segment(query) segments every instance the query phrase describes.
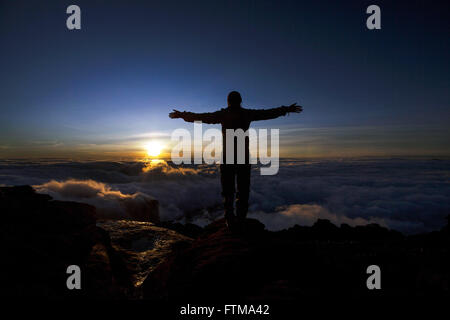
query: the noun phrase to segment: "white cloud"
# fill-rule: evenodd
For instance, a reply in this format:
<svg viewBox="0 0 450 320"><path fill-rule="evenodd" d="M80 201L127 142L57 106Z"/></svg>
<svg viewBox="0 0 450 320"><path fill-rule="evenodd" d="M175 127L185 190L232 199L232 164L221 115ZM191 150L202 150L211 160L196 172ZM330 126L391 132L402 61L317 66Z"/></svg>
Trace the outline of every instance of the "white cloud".
<svg viewBox="0 0 450 320"><path fill-rule="evenodd" d="M54 199L76 201L87 203L97 207L97 214L101 217L107 218L128 219L126 218L145 221L156 221L159 219L158 206L158 202L149 196L143 193L125 194L118 190L114 190L106 184L90 180L77 180L71 179L61 182L53 180L43 184L33 186L37 192L51 195Z"/></svg>

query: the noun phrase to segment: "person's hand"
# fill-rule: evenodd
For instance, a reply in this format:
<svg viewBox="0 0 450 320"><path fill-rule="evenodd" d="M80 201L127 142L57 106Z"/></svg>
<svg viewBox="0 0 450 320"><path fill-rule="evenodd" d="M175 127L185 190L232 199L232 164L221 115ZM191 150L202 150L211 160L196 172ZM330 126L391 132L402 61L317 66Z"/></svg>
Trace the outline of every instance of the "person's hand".
<svg viewBox="0 0 450 320"><path fill-rule="evenodd" d="M287 112L291 113L291 112L295 113L299 113L303 111L303 107L301 106L297 106L296 104L298 103L295 103L291 105L286 107L287 111Z"/></svg>
<svg viewBox="0 0 450 320"><path fill-rule="evenodd" d="M180 118L182 117L182 112L181 112L177 110L173 109L173 112L169 113L169 117L173 119Z"/></svg>

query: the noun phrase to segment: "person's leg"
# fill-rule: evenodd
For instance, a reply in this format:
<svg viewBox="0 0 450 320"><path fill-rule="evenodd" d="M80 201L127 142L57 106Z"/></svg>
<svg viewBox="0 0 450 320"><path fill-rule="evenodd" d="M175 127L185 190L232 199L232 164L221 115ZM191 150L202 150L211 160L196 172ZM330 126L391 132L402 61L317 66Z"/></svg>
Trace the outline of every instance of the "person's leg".
<svg viewBox="0 0 450 320"><path fill-rule="evenodd" d="M246 164L244 165L238 165L237 174L237 183L236 206L236 212L239 219L245 219L247 215L248 210L248 206L250 187L251 165Z"/></svg>
<svg viewBox="0 0 450 320"><path fill-rule="evenodd" d="M232 165L220 164L220 171L222 191L223 201L224 202L225 218L230 218L234 217L234 205L235 183L235 174L234 169Z"/></svg>

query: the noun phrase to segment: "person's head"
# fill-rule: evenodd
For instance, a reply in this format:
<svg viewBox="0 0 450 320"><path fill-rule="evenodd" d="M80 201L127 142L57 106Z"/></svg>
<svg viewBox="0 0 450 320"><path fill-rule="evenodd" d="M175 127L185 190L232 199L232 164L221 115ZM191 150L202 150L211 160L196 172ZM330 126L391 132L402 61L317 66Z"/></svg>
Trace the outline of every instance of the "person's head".
<svg viewBox="0 0 450 320"><path fill-rule="evenodd" d="M228 106L229 107L233 108L234 107L240 107L242 100L240 93L236 91L233 91L229 93L227 98Z"/></svg>

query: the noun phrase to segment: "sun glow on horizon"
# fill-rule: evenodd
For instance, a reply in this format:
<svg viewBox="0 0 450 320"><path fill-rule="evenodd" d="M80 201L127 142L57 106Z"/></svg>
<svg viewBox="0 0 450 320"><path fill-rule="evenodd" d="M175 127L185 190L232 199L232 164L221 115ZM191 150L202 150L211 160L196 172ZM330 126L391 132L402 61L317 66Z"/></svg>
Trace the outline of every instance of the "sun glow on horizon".
<svg viewBox="0 0 450 320"><path fill-rule="evenodd" d="M152 141L145 145L145 146L148 156L152 157L156 157L160 155L164 147L163 146L160 142L156 141Z"/></svg>

